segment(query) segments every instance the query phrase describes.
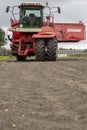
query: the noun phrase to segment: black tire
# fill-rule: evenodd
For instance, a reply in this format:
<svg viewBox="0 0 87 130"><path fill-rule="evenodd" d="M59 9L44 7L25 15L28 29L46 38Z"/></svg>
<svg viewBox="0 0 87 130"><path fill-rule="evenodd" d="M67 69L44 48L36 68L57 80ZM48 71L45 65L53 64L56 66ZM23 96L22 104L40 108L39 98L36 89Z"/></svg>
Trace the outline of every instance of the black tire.
<svg viewBox="0 0 87 130"><path fill-rule="evenodd" d="M26 56L19 56L19 55L16 57L17 61L25 61L26 60Z"/></svg>
<svg viewBox="0 0 87 130"><path fill-rule="evenodd" d="M37 62L38 61L44 61L45 59L45 43L44 39L38 39L36 42L36 50L35 53Z"/></svg>
<svg viewBox="0 0 87 130"><path fill-rule="evenodd" d="M55 38L51 38L53 39L49 39L47 45L46 59L49 61L56 61L57 57L57 48L58 50L57 43L57 39Z"/></svg>

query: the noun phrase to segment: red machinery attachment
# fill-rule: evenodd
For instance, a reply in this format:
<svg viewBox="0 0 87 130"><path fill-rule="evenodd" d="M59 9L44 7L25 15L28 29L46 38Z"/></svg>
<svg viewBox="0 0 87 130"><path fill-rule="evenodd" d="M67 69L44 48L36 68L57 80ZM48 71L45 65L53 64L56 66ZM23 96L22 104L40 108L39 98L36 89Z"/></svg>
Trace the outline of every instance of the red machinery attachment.
<svg viewBox="0 0 87 130"><path fill-rule="evenodd" d="M67 41L71 42L75 42L73 41L77 42L83 40L87 39L86 38L86 36L85 25L82 23L55 23L55 31L57 35L57 38L59 42L69 42Z"/></svg>

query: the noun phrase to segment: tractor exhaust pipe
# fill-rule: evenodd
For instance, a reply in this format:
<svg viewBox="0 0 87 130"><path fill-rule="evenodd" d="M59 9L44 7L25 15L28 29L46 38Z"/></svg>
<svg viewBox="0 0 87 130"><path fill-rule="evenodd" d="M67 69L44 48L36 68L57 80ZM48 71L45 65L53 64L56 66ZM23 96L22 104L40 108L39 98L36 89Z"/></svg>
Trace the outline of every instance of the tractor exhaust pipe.
<svg viewBox="0 0 87 130"><path fill-rule="evenodd" d="M46 0L46 6L48 6L48 0Z"/></svg>

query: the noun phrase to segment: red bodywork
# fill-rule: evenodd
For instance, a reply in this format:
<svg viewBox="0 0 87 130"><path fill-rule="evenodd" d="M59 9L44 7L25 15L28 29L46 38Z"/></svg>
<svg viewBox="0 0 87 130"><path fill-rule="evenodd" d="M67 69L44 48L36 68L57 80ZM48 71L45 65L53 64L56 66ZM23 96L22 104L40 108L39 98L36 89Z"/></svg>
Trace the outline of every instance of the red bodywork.
<svg viewBox="0 0 87 130"><path fill-rule="evenodd" d="M76 41L77 42L83 40L87 39L86 38L85 25L82 23L55 23L55 26L54 26L56 34L57 34L57 38L59 42L64 42L62 41L66 42L67 41L72 42Z"/></svg>
<svg viewBox="0 0 87 130"><path fill-rule="evenodd" d="M18 32L14 30L12 31L13 33L12 39L9 40L12 42L11 47L12 54L16 56L18 55L23 56L30 56L35 55L36 44L36 40L39 38L44 38L46 43L48 38L52 38L56 37L59 43L60 42L65 41L63 42L69 41L73 41L71 42L76 41L85 40L85 25L82 23L73 24L67 23L69 24L63 23L54 23L56 24L52 23L50 28L49 24L50 26L49 20L46 25L46 23L43 24L43 27L42 27L40 32ZM19 26L19 22L14 22L11 18L11 27L13 28L17 28Z"/></svg>
<svg viewBox="0 0 87 130"><path fill-rule="evenodd" d="M37 31L34 32L30 32L32 31L28 32L24 31L25 32L21 31L18 31L14 29L18 28L20 23L18 22L13 21L13 19L10 19L11 23L11 26L13 30L10 30L13 32L12 39L10 39L10 40L12 44L10 45L12 53L12 55L17 56L17 55L22 56L31 56L35 55L36 45L36 40L40 38L43 38L45 41L46 44L48 38L55 38L56 36L56 34L53 27L54 27L54 25L53 21L51 25L52 27L49 26L50 22L49 24L49 20L51 16L50 16L47 22L48 23L43 23L43 25L38 33ZM52 18L53 20L53 15Z"/></svg>

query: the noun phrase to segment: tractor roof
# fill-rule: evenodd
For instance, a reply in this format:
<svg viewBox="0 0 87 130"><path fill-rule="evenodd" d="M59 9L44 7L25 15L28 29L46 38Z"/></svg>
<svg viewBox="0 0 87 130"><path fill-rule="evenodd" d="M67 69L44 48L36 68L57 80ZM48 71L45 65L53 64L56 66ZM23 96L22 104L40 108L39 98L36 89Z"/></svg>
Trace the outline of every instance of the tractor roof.
<svg viewBox="0 0 87 130"><path fill-rule="evenodd" d="M38 2L28 2L26 3L22 3L21 2L20 7L22 6L27 7L40 7L38 6L43 7L42 3Z"/></svg>

